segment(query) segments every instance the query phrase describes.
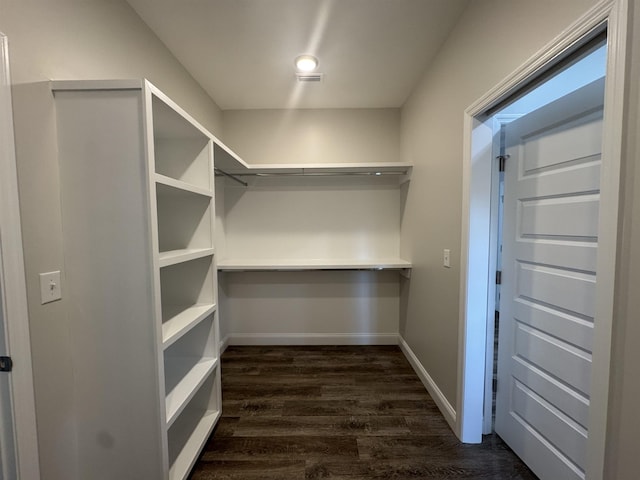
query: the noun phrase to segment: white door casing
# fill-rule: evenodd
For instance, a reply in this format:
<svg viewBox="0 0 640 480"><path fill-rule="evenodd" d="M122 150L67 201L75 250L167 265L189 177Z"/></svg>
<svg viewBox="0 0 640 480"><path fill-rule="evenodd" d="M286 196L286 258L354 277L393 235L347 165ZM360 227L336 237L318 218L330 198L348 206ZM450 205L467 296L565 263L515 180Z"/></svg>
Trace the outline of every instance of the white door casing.
<svg viewBox="0 0 640 480"><path fill-rule="evenodd" d="M585 479L591 382L591 367L595 310L596 273L604 91L604 78L578 90L507 125L506 130L507 159L505 175L505 189L502 288L501 296L496 431L541 479Z"/></svg>
<svg viewBox="0 0 640 480"><path fill-rule="evenodd" d="M0 322L0 354L13 357L13 372L0 372L2 395L0 407L0 419L4 425L0 434L0 445L2 464L0 471L6 479L35 480L40 479L35 414L35 405L24 268L15 154L7 37L0 33L0 288L2 312Z"/></svg>

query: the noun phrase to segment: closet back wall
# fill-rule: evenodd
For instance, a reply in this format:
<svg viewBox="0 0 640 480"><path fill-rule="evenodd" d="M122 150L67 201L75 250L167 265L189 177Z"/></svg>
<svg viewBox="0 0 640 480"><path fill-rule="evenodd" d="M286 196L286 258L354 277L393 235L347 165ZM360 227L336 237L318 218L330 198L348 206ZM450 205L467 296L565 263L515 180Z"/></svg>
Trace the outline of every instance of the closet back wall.
<svg viewBox="0 0 640 480"><path fill-rule="evenodd" d="M227 179L217 189L218 220L216 231L219 258L248 259L357 259L398 257L402 199L397 177L345 177L278 177L248 180L251 185L247 189ZM221 337L233 344L270 343L396 343L399 325L400 275L396 272L348 271L331 272L311 271L307 272L250 272L222 274L220 286ZM299 164L393 162L399 159L400 118L399 109L325 109L321 110L282 110L224 111L223 116L224 142L250 164Z"/></svg>
<svg viewBox="0 0 640 480"><path fill-rule="evenodd" d="M64 260L53 97L47 81L51 79L147 78L176 101L213 133L220 134L221 111L124 0L0 0L0 31L8 36L11 65L17 157L34 373L40 464L43 480L78 480L78 468L82 471L83 447L76 442L74 368L75 351L82 339L69 323L67 311L70 306L65 298L64 279ZM40 305L39 273L62 269L62 301ZM87 183L100 180L87 177ZM102 448L109 449L108 440Z"/></svg>
<svg viewBox="0 0 640 480"><path fill-rule="evenodd" d="M343 109L257 110L228 110L223 112L223 141L249 164L304 164L376 162L391 162L400 160L400 109L394 108L384 109Z"/></svg>

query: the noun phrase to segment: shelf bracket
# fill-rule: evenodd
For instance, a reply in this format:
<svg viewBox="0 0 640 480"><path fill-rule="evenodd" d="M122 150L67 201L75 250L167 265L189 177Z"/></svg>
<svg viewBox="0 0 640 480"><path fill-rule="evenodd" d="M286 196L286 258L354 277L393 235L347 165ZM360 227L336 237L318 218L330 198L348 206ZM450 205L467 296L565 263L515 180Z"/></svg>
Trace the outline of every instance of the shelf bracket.
<svg viewBox="0 0 640 480"><path fill-rule="evenodd" d="M400 270L400 275L405 278L408 279L412 278L411 277L411 273L412 269L410 268L404 268Z"/></svg>

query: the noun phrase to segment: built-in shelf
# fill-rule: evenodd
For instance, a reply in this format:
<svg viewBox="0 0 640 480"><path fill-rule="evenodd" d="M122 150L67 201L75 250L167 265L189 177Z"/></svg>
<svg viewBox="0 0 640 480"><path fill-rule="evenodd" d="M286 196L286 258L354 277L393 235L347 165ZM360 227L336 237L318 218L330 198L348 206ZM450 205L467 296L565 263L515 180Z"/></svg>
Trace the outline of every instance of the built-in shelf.
<svg viewBox="0 0 640 480"><path fill-rule="evenodd" d="M211 248L213 244L212 233L212 197L167 185L156 183L156 190L158 235L158 246L160 253L164 252L187 249Z"/></svg>
<svg viewBox="0 0 640 480"><path fill-rule="evenodd" d="M218 361L214 358L202 358L196 359L189 357L183 358L176 357L165 360L165 376L167 385L175 385L171 390L166 392L166 422L168 427L170 427L196 393L201 386L216 367Z"/></svg>
<svg viewBox="0 0 640 480"><path fill-rule="evenodd" d="M288 175L292 176L335 175L393 175L406 176L410 174L412 169L412 164L403 162L342 163L304 164L248 164L216 138L214 144L215 167L222 172L239 177L250 176Z"/></svg>
<svg viewBox="0 0 640 480"><path fill-rule="evenodd" d="M225 160L219 161L216 157L216 168L227 174L238 177L263 176L344 176L353 175L384 176L389 175L406 176L410 174L412 168L412 164L401 162L371 163L316 164L295 165L289 164L275 164L249 165L235 161L235 157L229 157Z"/></svg>
<svg viewBox="0 0 640 480"><path fill-rule="evenodd" d="M61 209L73 227L65 231L65 244L71 245L67 261L79 275L70 280L69 291L87 291L88 295L78 295L79 307L69 320L82 325L88 333L80 338L91 358L80 357L83 382L92 381L97 387L82 391L82 404L124 405L139 421L139 428L130 430L130 415L123 415L123 409L77 409L76 415L86 424L111 425L115 431L131 430L129 435L120 437L120 448L109 452L112 462L101 462L104 478L117 478L118 465L134 454L140 478L185 480L221 412L216 267L214 253L215 208L213 166L214 137L182 109L147 81L77 81L52 83L58 139L60 189L64 194ZM87 458L101 459L105 452L93 440L91 428L78 431ZM88 263L83 253L100 244L102 253ZM106 338L124 339L110 349L99 348ZM115 261L126 250L127 262ZM96 312L88 318L81 313L86 311ZM88 151L95 161L86 162ZM115 281L122 288L112 289ZM113 374L101 375L107 369Z"/></svg>
<svg viewBox="0 0 640 480"><path fill-rule="evenodd" d="M412 266L411 262L398 258L387 258L383 259L368 259L364 260L350 259L305 259L301 260L283 259L265 259L223 260L218 263L218 269L222 271L294 271L317 270L359 270L363 269L372 270L401 270L410 269Z"/></svg>
<svg viewBox="0 0 640 480"><path fill-rule="evenodd" d="M163 307L163 315L162 334L163 348L167 348L197 325L216 310L216 304L198 304L189 306L169 306Z"/></svg>
<svg viewBox="0 0 640 480"><path fill-rule="evenodd" d="M214 254L214 248L193 248L191 249L185 249L168 251L159 253L159 265L161 268L209 256Z"/></svg>
<svg viewBox="0 0 640 480"><path fill-rule="evenodd" d="M159 91L153 89L152 101L153 121L153 145L155 172L180 181L206 189L211 189L211 134L191 118L188 114Z"/></svg>
<svg viewBox="0 0 640 480"><path fill-rule="evenodd" d="M183 191L205 196L208 197L212 197L213 193L211 190L204 188L179 180L160 174L155 173L155 180L157 184L168 186L178 190L179 191Z"/></svg>
<svg viewBox="0 0 640 480"><path fill-rule="evenodd" d="M197 459L197 455L194 456L194 452L200 452L212 431L220 415L220 410L206 410L202 412L189 412L189 418L185 419L185 428L178 424L173 426L173 430L181 430L176 432L170 431L171 436L170 441L171 464L169 474L169 480L182 480L186 478ZM176 440L172 440L176 437L182 441Z"/></svg>

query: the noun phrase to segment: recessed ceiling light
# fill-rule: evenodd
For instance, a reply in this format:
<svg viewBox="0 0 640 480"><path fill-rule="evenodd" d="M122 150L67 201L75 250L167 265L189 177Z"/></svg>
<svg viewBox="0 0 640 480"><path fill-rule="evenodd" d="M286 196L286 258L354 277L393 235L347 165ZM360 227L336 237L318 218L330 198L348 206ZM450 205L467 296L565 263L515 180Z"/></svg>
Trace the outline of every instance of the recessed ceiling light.
<svg viewBox="0 0 640 480"><path fill-rule="evenodd" d="M295 65L298 71L303 72L312 72L317 68L318 64L318 59L311 55L299 55L295 60Z"/></svg>

